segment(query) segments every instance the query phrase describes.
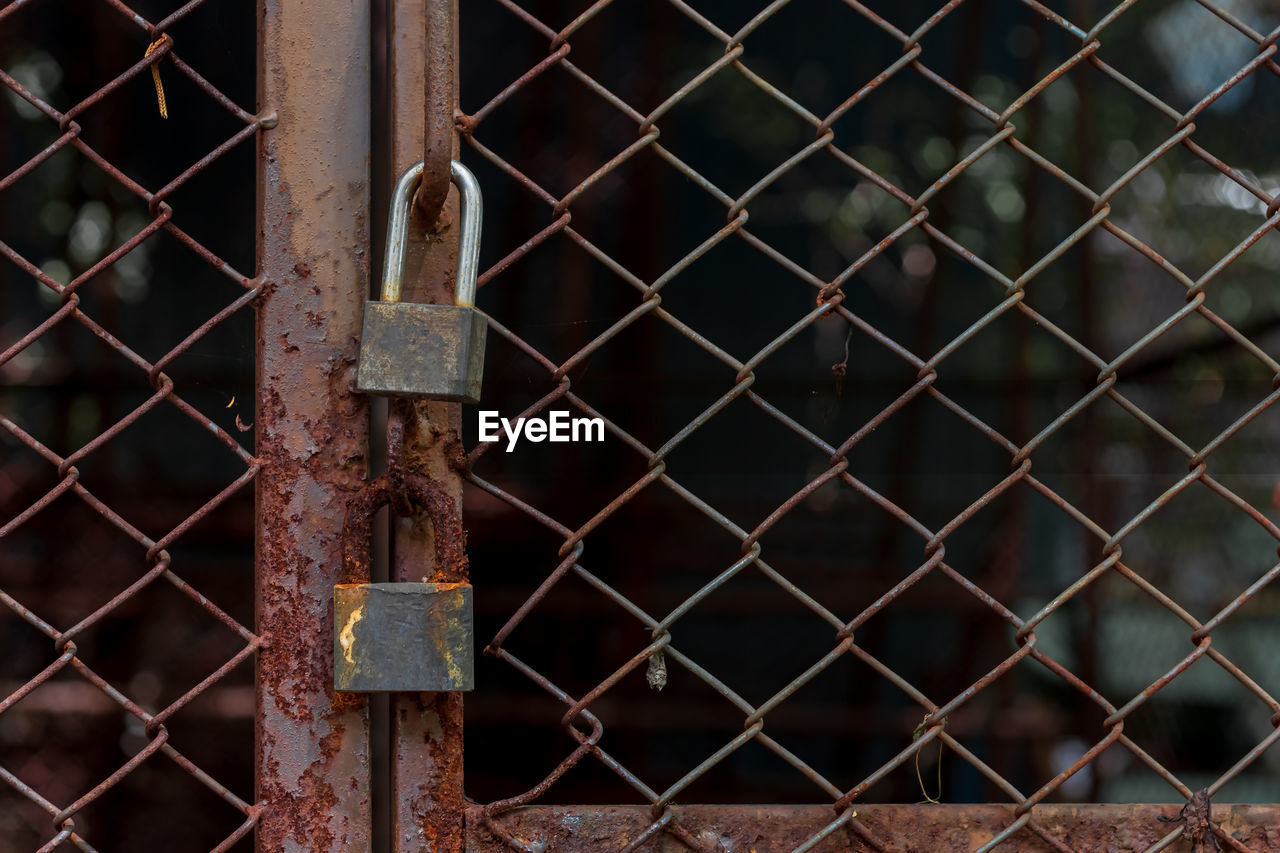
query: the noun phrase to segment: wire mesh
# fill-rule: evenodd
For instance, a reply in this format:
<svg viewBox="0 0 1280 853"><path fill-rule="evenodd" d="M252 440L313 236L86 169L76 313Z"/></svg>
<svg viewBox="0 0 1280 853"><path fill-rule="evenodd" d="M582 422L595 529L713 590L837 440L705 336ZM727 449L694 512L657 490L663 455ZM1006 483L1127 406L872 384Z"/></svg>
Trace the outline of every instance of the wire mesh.
<svg viewBox="0 0 1280 853"><path fill-rule="evenodd" d="M226 851L251 835L256 822L251 792L214 777L228 766L199 734L217 738L228 730L210 724L211 704L247 721L246 693L223 689L245 678L260 638L244 624L250 577L229 572L229 556L210 575L206 530L222 537L230 527L246 547L250 533L226 510L245 507L259 466L240 436L252 428L249 387L239 410L224 401L219 371L250 341L221 338L229 329L243 334L260 282L222 257L252 258L253 218L237 230L221 222L207 239L210 212L226 210L202 175L253 186L252 164L229 154L275 120L242 107L182 58L184 42L216 78L252 84L253 39L231 53L238 70L213 64L206 39L238 31L199 0L157 16L112 0L74 13L76 25L57 20L64 8L20 0L0 8L6 66L0 76L9 111L6 142L44 138L50 140L0 179L0 198L32 213L8 226L0 250L5 258L0 375L7 380L0 423L5 449L0 597L7 660L0 718L27 748L15 766L0 766L0 811L5 813L3 849L96 849L104 844L156 844L182 827L188 842ZM81 215L60 217L62 181L91 189L88 201L71 193ZM28 225L55 222L48 230L68 241L69 254L51 253ZM65 720L86 714L118 719L119 725L71 725ZM181 792L173 815L163 814L157 789ZM225 813L207 805L198 788L223 801ZM227 591L221 578L238 578L243 586ZM72 83L89 85L83 97L71 93Z"/></svg>
<svg viewBox="0 0 1280 853"><path fill-rule="evenodd" d="M653 811L649 829L617 847L637 850L666 832L693 849L715 849L672 811L694 785L749 744L761 745L800 775L833 806L829 825L796 849L805 851L846 832L857 849L889 850L904 839L876 837L855 816L869 790L944 745L1010 802L1008 824L976 849L1013 848L1033 835L1054 850L1074 849L1036 821L1037 808L1109 751L1121 750L1158 777L1189 810L1150 850L1166 849L1181 836L1241 851L1252 848L1207 822L1206 802L1257 762L1280 736L1280 701L1214 644L1214 638L1280 574L1274 559L1202 618L1159 586L1123 550L1153 528L1151 518L1185 494L1210 495L1275 547L1280 530L1254 494L1244 497L1213 468L1222 448L1277 401L1280 364L1268 351L1207 302L1242 256L1280 223L1275 187L1215 154L1196 134L1217 103L1276 73L1276 31L1261 32L1232 4L1198 1L1205 13L1189 41L1213 46L1207 33L1247 39L1253 52L1183 103L1137 83L1122 53L1106 50L1135 3L1075 4L1066 15L1034 0L984 7L985 25L1020 8L1074 45L1062 58L1037 57L1043 68L1022 92L997 99L979 97L931 63L930 38L961 14L954 0L904 23L905 12L849 0L818 7L777 0L734 29L694 2L668 0L681 25L692 24L716 43L712 58L692 64L676 85L644 101L584 69L590 57L627 48L619 42L599 43L605 16L641 16L633 6L602 0L566 21L544 6L498 0L461 17L507 14L548 46L532 66L521 66L489 101L472 105L464 73L459 129L475 163L490 163L485 191L543 211L542 225L503 244L479 279L492 333L489 388L495 348L507 346L525 370L535 402L502 413L514 421L564 407L603 421L617 452L643 464L643 473L578 520L565 491L532 489L528 477L561 463L516 461L543 450L527 445L504 454L506 440L479 443L464 456L474 506L511 527L517 515L553 536L556 566L501 621L485 651L555 699L569 743L544 778L525 792L487 803L486 826L515 849L536 850L540 841L505 830L502 815L522 805L553 800L564 776L593 763L618 778ZM845 582L797 584L766 545L771 531L832 483L864 498L863 506L915 538L921 553L916 565L851 611L831 604ZM773 582L773 602L755 624L770 632L769 610L797 604L829 627L829 650L796 664L799 674L764 699L751 701L681 643L681 628L735 579L754 573ZM874 489L851 459L876 431L901 428L903 410L928 399L955 415L948 430L980 436L1006 460L1007 470L940 524L928 524L891 489ZM766 724L804 687L851 655L872 670L877 687L901 692L915 712L900 719L894 753L850 782L832 778L767 731ZM1014 670L1040 669L1094 713L1082 748L1033 788L1017 785L945 725ZM671 457L746 402L825 460L790 496L745 523L689 487ZM1267 730L1202 786L1183 779L1126 732L1126 725L1198 662L1208 662L1270 717ZM944 608L978 607L1002 621L1013 648L964 688L947 696L871 653L858 639L918 587L943 578L952 596ZM735 708L743 729L709 754L686 757L685 770L672 784L655 785L605 746L606 718L627 716L606 694L630 679L661 690L679 669ZM1104 696L1094 666L1068 659L1042 637L1053 618L1117 580L1177 620L1189 642L1165 671L1122 698ZM1199 318L1270 382L1239 414L1194 445L1152 413L1160 401L1125 386L1126 372L1171 354L1156 345L1189 318ZM865 190L894 200L897 219L835 275L820 274L751 222L774 188L823 159ZM726 74L745 82L808 129L808 140L738 192L707 176L715 157L696 169L664 135L675 115ZM1018 315L1055 340L1061 360L1089 371L1089 387L1062 403L1045 423L1010 431L964 401L960 352ZM948 560L948 549L990 504L1041 500L1088 540L1089 564L1029 611L1001 581ZM674 496L683 514L708 520L740 543L740 557L699 580L671 609L657 610L606 572L613 552L591 548L609 526L630 548L662 534L645 525L617 530L629 504L655 489ZM855 308L876 260L922 236L986 283L967 297L981 312L933 349L902 342ZM705 237L667 268L648 276L591 233L600 216L574 216L596 192L610 192L641 157L656 158L723 212L723 220L671 210L648 213L695 223ZM1140 509L1111 524L1093 501L1051 483L1059 461L1046 450L1103 404L1113 403L1145 438L1178 457L1181 466ZM1148 321L1111 356L1095 324L1074 332L1034 306L1038 281L1105 238L1113 253L1154 272L1182 303ZM800 4L813 28L839 27L851 14L894 41L901 53L830 110L813 109L770 76L778 67L753 61L753 48L770 44L770 22ZM780 352L838 317L845 358L833 368L847 391L869 361L904 365L912 375L861 425L832 440L776 402L778 386L760 378ZM1118 199L1152 177L1178 151L1227 186L1252 219L1242 240L1233 237L1201 274L1192 274ZM683 370L635 344L634 328L657 321L721 364L714 401L656 441L638 438L636 426L582 391L584 369L602 352L633 347L611 384L638 396ZM894 98L907 78L943 94L981 135L938 166L924 188L909 192L892 163L873 163L854 146L859 106ZM989 190L989 165L1003 155L1073 201L1050 213L1059 233L1044 253L1005 261L994 251L972 250L972 231L946 211L954 194ZM518 630L570 584L583 592L578 607L606 607L644 628L649 637L582 690L557 683L548 664L521 657L536 642ZM813 307L794 313L779 295L770 319L777 326L743 359L730 352L743 338L701 331L663 300L684 286L706 288L733 326L747 325L730 283L697 280L708 258L731 243L746 247L771 278L807 288ZM1118 176L1104 187L1079 157L1067 168L1042 151L1083 144L1078 127L1055 127L1058 140L1035 136L1038 102L1057 81L1081 72L1121 93L1135 145ZM531 155L529 139L506 125L488 134L495 115L526 98L605 106L598 127L622 121L635 135L606 159L560 189L544 178L548 158ZM623 316L565 354L544 327L549 320L586 324L592 303L581 289L552 304L531 305L510 294L533 256L554 245L632 289ZM742 432L712 440L745 446L744 472L763 471L773 450L762 437ZM1098 465L1105 447L1068 445L1067 471ZM1123 311L1123 281L1115 281L1098 301ZM606 639L575 637L566 647L581 657ZM722 159L751 141L729 129ZM875 350L865 360L849 359L850 338ZM624 233L659 227L642 219L616 225ZM1214 224L1201 221L1182 239L1199 240ZM472 569L478 589L485 584L486 565L477 558ZM1010 362L1001 375L1011 383L1028 379ZM979 723L969 736L984 738L990 724Z"/></svg>

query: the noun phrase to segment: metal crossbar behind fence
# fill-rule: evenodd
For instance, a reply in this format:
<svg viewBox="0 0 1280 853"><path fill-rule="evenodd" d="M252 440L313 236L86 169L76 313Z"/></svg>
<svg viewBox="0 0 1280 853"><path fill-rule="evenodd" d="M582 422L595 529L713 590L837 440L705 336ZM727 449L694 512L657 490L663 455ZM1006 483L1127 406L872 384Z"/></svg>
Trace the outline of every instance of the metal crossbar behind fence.
<svg viewBox="0 0 1280 853"><path fill-rule="evenodd" d="M1280 574L1276 564L1206 620L1198 619L1125 560L1124 542L1181 493L1205 489L1280 543L1280 526L1215 476L1212 454L1277 401L1280 363L1206 304L1206 294L1246 251L1280 223L1280 196L1196 141L1197 122L1213 104L1253 77L1280 74L1275 55L1279 31L1259 32L1225 5L1199 0L1217 27L1229 28L1256 45L1256 54L1196 102L1171 105L1116 68L1107 50L1108 31L1136 4L1131 0L1100 10L1093 20L1074 20L1034 0L1020 2L1076 42L1075 52L1008 103L985 103L933 68L923 41L963 4L950 0L910 30L896 25L856 0L831 5L855 14L901 44L901 55L826 115L814 112L753 67L752 50L764 26L790 2L771 2L734 32L683 0L669 4L724 49L646 113L575 64L574 48L592 36L588 25L615 4L602 0L566 23L551 22L511 0L494 2L545 41L547 54L484 104L474 105L457 120L467 147L506 176L519 194L545 205L545 225L516 245L499 246L500 259L481 274L480 286L502 289L507 272L548 242L565 241L635 290L631 309L563 361L541 350L519 326L489 318L492 331L544 374L542 397L517 414L528 418L559 404L603 420L610 435L645 462L646 472L581 525L562 521L556 505L534 505L511 481L495 443L479 443L465 458L469 482L560 537L558 563L491 639L485 649L563 704L562 728L577 744L541 782L523 793L484 806L487 827L516 850L540 850L538 839L521 837L504 824L504 815L519 806L556 799L556 782L582 763L599 762L651 806L651 824L624 847L635 851L666 832L699 851L713 848L673 811L686 789L749 742L764 746L813 783L810 791L831 801L830 823L795 850L809 850L836 833L850 833L857 849L894 850L897 839L878 836L859 821L856 810L868 789L942 743L1008 797L1007 824L977 848L985 853L1032 833L1054 850L1076 850L1037 821L1037 806L1115 745L1161 777L1178 798L1192 803L1197 792L1126 734L1125 721L1199 660L1211 661L1270 713L1272 730L1208 785L1201 797L1212 798L1280 739L1280 701L1213 645L1214 633ZM826 589L799 587L773 565L761 538L812 494L832 482L857 492L919 540L920 564L858 612L838 612L823 604ZM682 618L741 573L759 573L830 626L831 648L765 701L749 702L680 646ZM1008 456L1005 477L942 526L930 526L863 480L848 459L851 450L915 399L933 399ZM924 721L893 757L851 785L831 780L769 734L767 721L796 692L847 655L857 658L913 701ZM660 321L724 365L719 398L658 446L643 442L578 393L570 374L644 318ZM1019 789L945 728L951 715L1015 667L1041 668L1095 707L1104 719L1083 754L1033 790ZM1097 375L1092 388L1022 442L1013 441L947 392L948 361L961 347L1009 314L1021 314L1062 343ZM947 541L986 506L1015 489L1037 492L1096 543L1100 558L1036 612L1017 612L947 561ZM606 580L592 560L591 535L646 489L663 489L740 541L741 555L668 613L646 609ZM1272 390L1205 444L1192 447L1120 387L1126 366L1191 315L1209 322L1274 378ZM889 405L841 441L826 441L755 388L758 369L784 346L832 316L877 345L882 359L907 364L916 376ZM1110 700L1038 643L1038 627L1105 577L1120 578L1184 624L1189 646L1178 662L1135 695ZM1089 211L1051 251L1016 270L984 259L935 222L930 202L996 149L1012 153L1081 199ZM936 696L869 653L858 641L861 629L926 577L950 579L958 596L971 596L1009 627L1015 650L956 695ZM685 486L669 455L736 401L748 402L827 458L824 469L752 526L742 526ZM711 754L690 759L686 774L666 788L654 787L601 745L606 726L592 710L604 694L633 672L664 684L668 667L682 667L738 709L744 729ZM814 158L828 158L904 206L898 226L833 278L818 275L752 230L752 204L789 173ZM1107 527L1036 475L1037 449L1102 399L1114 402L1153 439L1185 458L1186 469L1155 500L1118 526ZM575 202L643 152L654 155L724 208L724 223L707 223L708 236L656 278L638 276L574 225ZM1041 274L1071 250L1104 233L1159 270L1186 302L1111 359L1027 304ZM1200 276L1192 276L1116 220L1111 202L1174 150L1188 152L1243 192L1259 211L1252 231ZM663 144L664 118L718 75L739 75L811 129L813 139L736 195L722 189ZM913 231L958 257L987 282L983 315L935 352L915 352L851 309L846 297L863 268ZM1158 112L1162 142L1139 156L1107 187L1094 187L1051 160L1018 135L1020 117L1048 87L1075 68L1121 85L1134 104ZM814 306L747 359L738 358L662 305L665 287L696 274L700 260L729 240L747 245L781 276L810 290ZM851 154L834 125L863 101L892 96L898 81L912 75L936 87L986 128L984 141L955 158L928 186L914 194ZM635 125L635 139L565 193L554 192L513 164L521 141L486 135L487 119L553 73L573 98L603 102ZM584 693L565 690L521 655L512 633L563 582L574 575L650 631L651 641ZM1167 849L1181 836L1205 840L1187 821L1170 827L1148 851ZM1215 826L1212 830L1222 849L1254 849Z"/></svg>

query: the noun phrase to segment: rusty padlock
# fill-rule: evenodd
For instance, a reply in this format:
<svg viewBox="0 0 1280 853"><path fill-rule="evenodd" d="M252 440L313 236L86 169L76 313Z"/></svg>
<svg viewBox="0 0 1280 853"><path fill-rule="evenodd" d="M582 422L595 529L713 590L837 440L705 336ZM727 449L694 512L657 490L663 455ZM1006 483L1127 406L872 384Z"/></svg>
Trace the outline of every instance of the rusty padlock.
<svg viewBox="0 0 1280 853"><path fill-rule="evenodd" d="M406 497L428 511L443 576L456 580L434 583L341 583L334 587L334 688L343 692L412 692L467 691L474 689L474 634L471 584L465 582L465 537L451 498L434 482L414 479L405 482ZM392 500L393 488L385 477L371 482L349 508L343 531L343 577L349 580L367 579L371 525L378 509Z"/></svg>
<svg viewBox="0 0 1280 853"><path fill-rule="evenodd" d="M400 303L405 252L411 203L424 171L421 161L406 171L397 184L392 199L380 301L368 300L365 304L356 386L364 393L478 403L481 388L487 321L474 307L482 210L479 184L471 172L455 160L451 165L451 181L460 189L461 205L459 248L453 305Z"/></svg>

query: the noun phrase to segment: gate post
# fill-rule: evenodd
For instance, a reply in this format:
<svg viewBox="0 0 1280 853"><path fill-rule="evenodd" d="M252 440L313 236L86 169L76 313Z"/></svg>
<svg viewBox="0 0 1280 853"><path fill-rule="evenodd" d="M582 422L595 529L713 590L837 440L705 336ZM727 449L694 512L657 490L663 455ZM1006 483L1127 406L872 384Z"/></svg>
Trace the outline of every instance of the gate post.
<svg viewBox="0 0 1280 853"><path fill-rule="evenodd" d="M264 283L258 310L257 407L258 457L262 467L257 483L257 628L264 641L257 660L257 797L260 810L257 851L370 851L369 714L363 696L334 693L332 685L332 588L341 570L341 527L348 498L361 486L367 471L368 419L364 399L353 392L362 305L369 286L370 16L368 4L317 0L262 0L259 41L259 103L278 114L278 126L263 135L259 151L259 265Z"/></svg>
<svg viewBox="0 0 1280 853"><path fill-rule="evenodd" d="M420 159L426 164L410 230L403 283L406 302L452 303L457 255L457 193L449 181L449 161L458 155L458 139L453 129L457 87L456 0L407 0L389 5L390 182ZM462 693L393 694L391 701L391 832L393 853L459 853L463 850ZM450 463L461 447L461 405L456 403L422 402L392 408L405 418L403 462L409 470L426 474L443 486L461 512L463 480ZM420 581L438 571L431 526L424 517L396 518L392 543L391 580Z"/></svg>

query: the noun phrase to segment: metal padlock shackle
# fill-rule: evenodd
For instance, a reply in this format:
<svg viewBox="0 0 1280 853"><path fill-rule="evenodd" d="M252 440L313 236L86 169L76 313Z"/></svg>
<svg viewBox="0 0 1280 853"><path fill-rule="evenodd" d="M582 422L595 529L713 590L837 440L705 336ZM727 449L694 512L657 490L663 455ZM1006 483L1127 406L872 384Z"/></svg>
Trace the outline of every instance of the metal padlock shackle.
<svg viewBox="0 0 1280 853"><path fill-rule="evenodd" d="M365 301L355 387L363 393L443 401L480 402L487 318L474 307L482 210L479 184L469 170L454 160L451 165L451 180L460 189L461 209L454 303L401 303L402 276L413 196L423 177L423 163L411 167L398 181L392 196L380 299Z"/></svg>
<svg viewBox="0 0 1280 853"><path fill-rule="evenodd" d="M455 287L455 305L461 307L473 306L475 299L482 217L482 203L480 187L473 173L457 160L452 160L450 180L459 190L461 204L459 245ZM423 177L424 161L419 161L401 176L392 195L380 298L382 302L398 303L401 299L403 270L412 201Z"/></svg>
<svg viewBox="0 0 1280 853"><path fill-rule="evenodd" d="M403 481L405 496L426 512L431 522L437 557L437 572L445 583L466 580L468 566L465 548L465 531L458 516L455 502L440 484L426 477L410 476ZM378 509L391 504L395 496L393 483L385 475L369 482L349 503L343 523L341 583L367 583L370 576L368 564L373 522Z"/></svg>

